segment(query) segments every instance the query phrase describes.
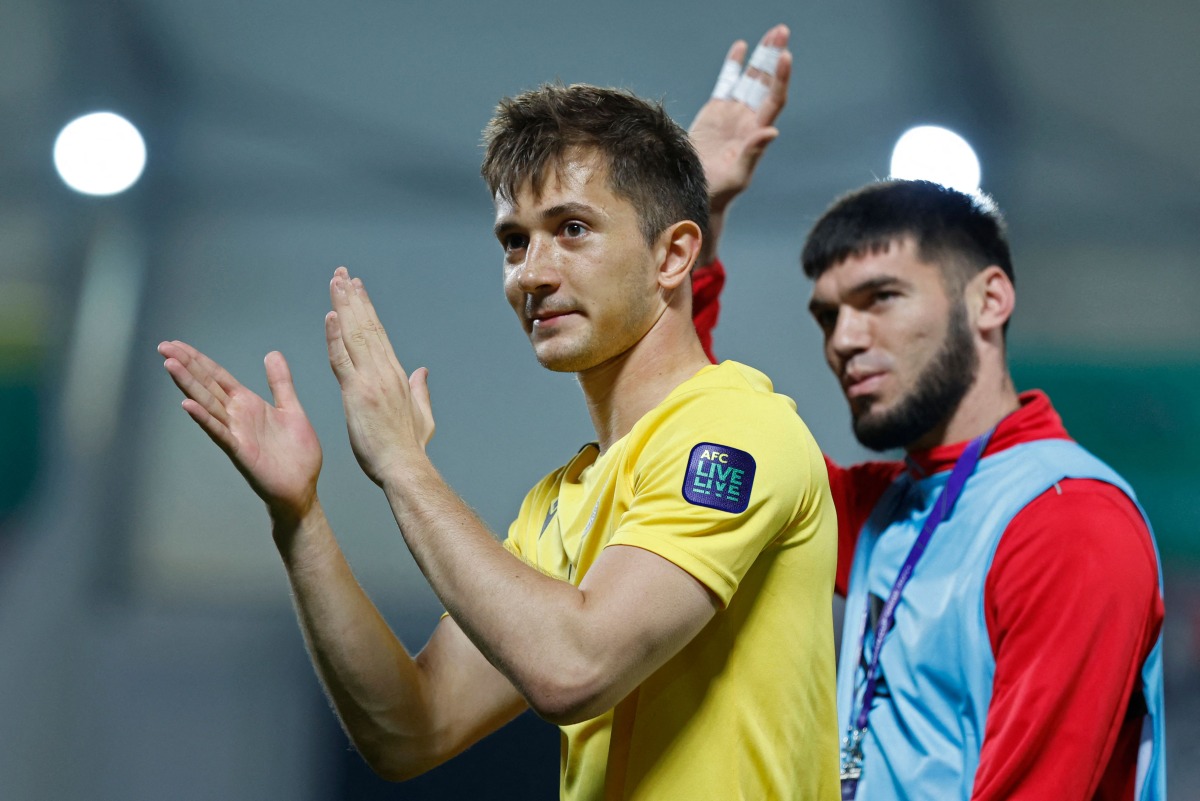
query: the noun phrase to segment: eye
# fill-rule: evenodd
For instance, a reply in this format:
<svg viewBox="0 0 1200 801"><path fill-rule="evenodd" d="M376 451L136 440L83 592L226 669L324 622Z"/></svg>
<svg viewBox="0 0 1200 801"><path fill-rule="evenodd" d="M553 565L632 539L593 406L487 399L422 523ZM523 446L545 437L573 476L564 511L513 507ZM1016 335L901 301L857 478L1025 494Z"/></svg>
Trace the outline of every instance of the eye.
<svg viewBox="0 0 1200 801"><path fill-rule="evenodd" d="M505 252L508 253L523 249L528 246L528 236L518 233L510 233L504 235L501 239L501 244Z"/></svg>
<svg viewBox="0 0 1200 801"><path fill-rule="evenodd" d="M875 292L872 297L872 301L874 305L886 304L900 297L899 291L884 289L882 289Z"/></svg>
<svg viewBox="0 0 1200 801"><path fill-rule="evenodd" d="M814 303L809 308L810 314L820 329L827 333L832 330L836 324L838 313L838 308L834 305L818 304Z"/></svg>
<svg viewBox="0 0 1200 801"><path fill-rule="evenodd" d="M836 310L832 309L823 309L813 313L813 317L820 328L825 332L832 331L836 324L838 314Z"/></svg>
<svg viewBox="0 0 1200 801"><path fill-rule="evenodd" d="M585 235L588 231L587 227L583 224L577 221L569 221L562 226L561 231L564 236L568 238L579 238Z"/></svg>

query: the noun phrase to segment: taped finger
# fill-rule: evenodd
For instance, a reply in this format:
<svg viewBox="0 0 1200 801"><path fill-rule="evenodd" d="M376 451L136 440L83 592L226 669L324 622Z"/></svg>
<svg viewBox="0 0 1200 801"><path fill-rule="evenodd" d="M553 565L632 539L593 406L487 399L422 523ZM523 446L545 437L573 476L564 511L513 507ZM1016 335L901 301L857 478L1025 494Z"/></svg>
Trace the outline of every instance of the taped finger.
<svg viewBox="0 0 1200 801"><path fill-rule="evenodd" d="M756 69L770 76L774 76L776 67L783 52L783 48L759 43L752 54L748 64L748 69Z"/></svg>
<svg viewBox="0 0 1200 801"><path fill-rule="evenodd" d="M739 101L755 112L760 108L770 93L770 87L757 78L744 73L737 82L732 91L732 99Z"/></svg>
<svg viewBox="0 0 1200 801"><path fill-rule="evenodd" d="M742 72L741 62L727 58L723 64L711 96L715 99L730 99Z"/></svg>

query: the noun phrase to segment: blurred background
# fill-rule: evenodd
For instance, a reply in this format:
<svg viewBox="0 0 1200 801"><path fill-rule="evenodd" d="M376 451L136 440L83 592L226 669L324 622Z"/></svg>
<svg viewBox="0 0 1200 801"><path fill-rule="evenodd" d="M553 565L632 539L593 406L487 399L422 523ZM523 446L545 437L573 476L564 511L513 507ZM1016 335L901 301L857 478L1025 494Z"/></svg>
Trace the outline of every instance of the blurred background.
<svg viewBox="0 0 1200 801"><path fill-rule="evenodd" d="M943 124L970 140L982 163L982 185L1008 214L1020 299L1009 342L1018 387L1048 389L1074 435L1131 479L1156 526L1167 585L1166 661L1169 788L1174 798L1200 798L1200 472L1194 454L1200 450L1200 148L1200 6L1189 0L958 3L953 0L551 3L228 0L4 0L0 19L0 799L200 799L555 798L557 731L529 715L457 760L406 786L377 781L348 746L309 666L262 507L220 453L186 417L154 346L168 337L193 342L263 393L262 356L282 349L326 450L320 494L358 576L411 650L424 643L441 610L400 540L382 494L360 474L346 441L337 385L327 369L322 326L332 268L343 263L366 279L405 366L429 365L438 430L431 453L446 477L497 532L504 532L526 488L593 436L573 379L539 369L501 294L500 252L490 233L492 204L478 176L479 133L497 99L552 79L622 86L659 98L684 126L706 99L731 40L755 40L776 21L791 25L795 67L790 102L752 189L735 205L721 251L730 272L716 343L719 355L756 364L793 398L825 449L841 461L859 458L839 391L823 364L797 256L807 229L834 196L888 173L892 144L910 125ZM77 115L115 110L139 126L149 155L142 179L121 195L94 198L72 192L54 171L54 137Z"/></svg>

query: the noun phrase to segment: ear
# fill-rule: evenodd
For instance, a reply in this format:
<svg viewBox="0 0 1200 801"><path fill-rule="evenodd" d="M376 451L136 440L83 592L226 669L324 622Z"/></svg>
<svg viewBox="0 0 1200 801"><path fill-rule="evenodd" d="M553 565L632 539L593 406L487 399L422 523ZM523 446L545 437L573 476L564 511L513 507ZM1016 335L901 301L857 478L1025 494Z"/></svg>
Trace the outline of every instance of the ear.
<svg viewBox="0 0 1200 801"><path fill-rule="evenodd" d="M689 219L672 224L659 235L656 250L658 269L658 284L665 289L672 290L680 286L688 277L700 251L702 236L698 225Z"/></svg>
<svg viewBox="0 0 1200 801"><path fill-rule="evenodd" d="M1001 267L993 265L986 268L974 277L969 283L967 289L967 299L976 314L976 327L983 333L1002 330L1014 311L1015 305L1015 286Z"/></svg>

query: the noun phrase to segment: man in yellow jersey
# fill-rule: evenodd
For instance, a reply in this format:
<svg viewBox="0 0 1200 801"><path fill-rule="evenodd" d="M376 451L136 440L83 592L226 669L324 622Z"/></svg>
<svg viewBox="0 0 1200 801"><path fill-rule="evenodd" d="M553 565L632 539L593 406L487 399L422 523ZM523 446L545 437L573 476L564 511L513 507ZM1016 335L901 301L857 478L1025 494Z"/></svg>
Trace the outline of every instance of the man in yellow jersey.
<svg viewBox="0 0 1200 801"><path fill-rule="evenodd" d="M483 174L494 196L506 294L542 365L577 375L597 437L532 489L502 546L442 480L424 452L434 427L424 368L407 375L397 359L360 280L341 267L334 273L326 331L330 362L341 387L351 443L362 468L384 491L412 554L448 612L420 654L411 658L354 580L316 497L321 448L298 403L282 354L266 357L274 406L251 394L211 360L179 341L160 344L167 370L187 397L183 407L229 455L266 503L316 668L353 742L378 773L394 780L416 775L451 757L529 707L563 729L561 796L568 799L830 799L838 797L831 612L836 528L824 462L790 399L774 394L766 376L738 363L709 364L692 325L690 272L702 245L709 201L700 161L683 131L657 106L620 91L584 86L546 86L502 102L487 129Z"/></svg>

